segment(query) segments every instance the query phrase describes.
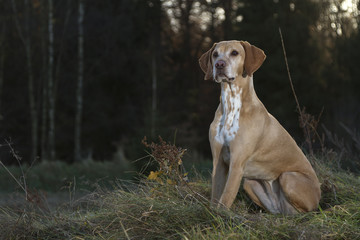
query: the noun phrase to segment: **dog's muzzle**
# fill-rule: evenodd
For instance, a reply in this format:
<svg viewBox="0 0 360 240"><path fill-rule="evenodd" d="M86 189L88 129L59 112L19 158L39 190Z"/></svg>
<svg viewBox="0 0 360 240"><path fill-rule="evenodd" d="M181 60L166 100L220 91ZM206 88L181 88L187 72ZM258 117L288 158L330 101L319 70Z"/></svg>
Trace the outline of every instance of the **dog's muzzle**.
<svg viewBox="0 0 360 240"><path fill-rule="evenodd" d="M225 68L226 70L227 64L225 60L220 59L215 62L216 75L215 73L215 76L214 81L218 83L223 82L231 82L235 80L235 78L233 77L229 77L225 72Z"/></svg>

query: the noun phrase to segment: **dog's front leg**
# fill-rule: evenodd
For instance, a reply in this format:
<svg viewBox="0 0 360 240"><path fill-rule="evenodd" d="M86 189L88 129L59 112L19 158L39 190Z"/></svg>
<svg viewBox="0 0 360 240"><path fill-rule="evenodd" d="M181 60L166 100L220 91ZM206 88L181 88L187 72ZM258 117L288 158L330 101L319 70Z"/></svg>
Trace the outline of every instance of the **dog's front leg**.
<svg viewBox="0 0 360 240"><path fill-rule="evenodd" d="M223 159L221 156L221 151L223 147L224 146L220 143L211 139L210 142L213 159L212 183L212 185L211 203L217 205L219 201L225 185L227 179L228 167L223 161ZM211 137L211 132L210 135Z"/></svg>
<svg viewBox="0 0 360 240"><path fill-rule="evenodd" d="M212 189L211 202L213 205L217 205L223 192L227 178L228 170L228 166L226 165L221 157L217 158L219 159L214 159L213 162L212 183Z"/></svg>
<svg viewBox="0 0 360 240"><path fill-rule="evenodd" d="M241 179L242 181L243 171L243 162L245 161L237 160L232 159L230 163L229 171L227 180L223 191L220 199L219 204L221 206L225 206L226 208L230 208L235 199L240 187Z"/></svg>

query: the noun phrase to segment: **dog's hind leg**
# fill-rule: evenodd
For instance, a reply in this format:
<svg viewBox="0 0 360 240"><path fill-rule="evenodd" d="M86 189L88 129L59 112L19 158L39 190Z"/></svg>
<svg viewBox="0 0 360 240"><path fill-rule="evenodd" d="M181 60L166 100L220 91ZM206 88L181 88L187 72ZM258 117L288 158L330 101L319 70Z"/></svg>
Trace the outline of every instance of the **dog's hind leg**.
<svg viewBox="0 0 360 240"><path fill-rule="evenodd" d="M245 191L254 203L260 207L264 209L266 209L262 204L258 197L257 196L258 191L260 191L256 188L259 188L261 184L258 181L260 180L254 180L244 179L243 187Z"/></svg>
<svg viewBox="0 0 360 240"><path fill-rule="evenodd" d="M321 193L320 191L320 187L318 183L317 179L313 179L307 175L297 172L285 172L280 175L279 180L280 185L283 193L284 194L283 198L286 198L298 211L302 212L306 212L311 211L317 208L320 198Z"/></svg>
<svg viewBox="0 0 360 240"><path fill-rule="evenodd" d="M255 180L245 179L244 184L244 189L252 200L259 206L274 214L296 214L297 210L288 202L280 186L278 179L273 181Z"/></svg>

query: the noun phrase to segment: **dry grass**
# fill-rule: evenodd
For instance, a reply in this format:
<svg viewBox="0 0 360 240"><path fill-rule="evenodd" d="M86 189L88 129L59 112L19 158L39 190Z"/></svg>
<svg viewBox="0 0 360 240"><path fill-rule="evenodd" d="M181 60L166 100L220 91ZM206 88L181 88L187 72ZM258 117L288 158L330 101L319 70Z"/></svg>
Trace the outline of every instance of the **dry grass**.
<svg viewBox="0 0 360 240"><path fill-rule="evenodd" d="M321 182L323 195L318 211L294 216L275 215L263 212L250 201L244 192L240 191L234 205L230 211L211 208L209 202L211 188L209 179L205 179L200 176L195 177L186 182L181 175L179 181L166 181L168 176L164 174L158 177L163 181L143 177L140 182L119 182L114 190L104 190L100 188L95 192L86 196L79 200L62 206L54 210L45 209L34 202L26 202L23 206L14 208L0 208L0 239L360 239L360 178L348 172L337 170L328 162L335 156L325 155L312 159ZM182 149L170 148L165 149L172 149L176 152ZM173 162L179 165L178 158ZM165 161L167 156L161 155Z"/></svg>

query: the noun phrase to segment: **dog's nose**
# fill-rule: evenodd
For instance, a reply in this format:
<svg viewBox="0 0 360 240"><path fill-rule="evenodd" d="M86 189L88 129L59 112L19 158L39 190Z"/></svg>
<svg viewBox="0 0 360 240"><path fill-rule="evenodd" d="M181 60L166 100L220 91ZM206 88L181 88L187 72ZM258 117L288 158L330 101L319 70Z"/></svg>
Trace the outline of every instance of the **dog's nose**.
<svg viewBox="0 0 360 240"><path fill-rule="evenodd" d="M216 68L218 69L222 69L226 66L226 62L223 60L218 60L215 65Z"/></svg>

